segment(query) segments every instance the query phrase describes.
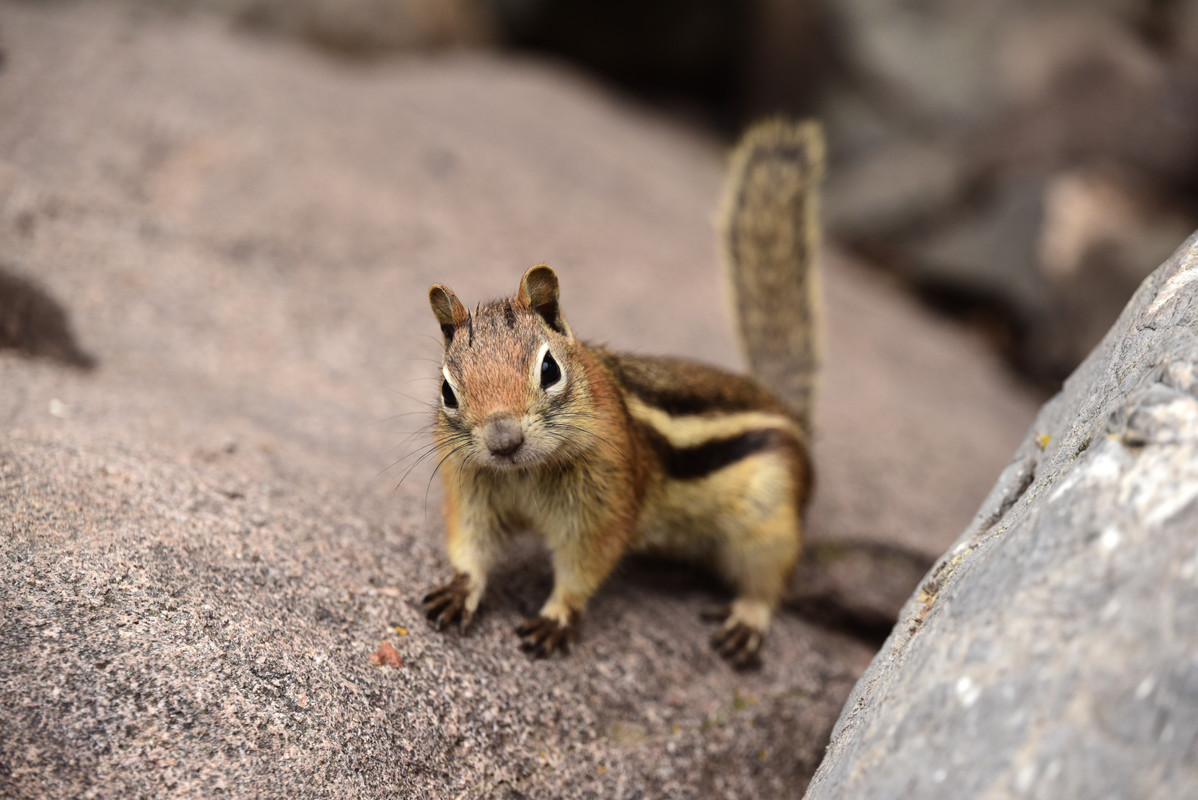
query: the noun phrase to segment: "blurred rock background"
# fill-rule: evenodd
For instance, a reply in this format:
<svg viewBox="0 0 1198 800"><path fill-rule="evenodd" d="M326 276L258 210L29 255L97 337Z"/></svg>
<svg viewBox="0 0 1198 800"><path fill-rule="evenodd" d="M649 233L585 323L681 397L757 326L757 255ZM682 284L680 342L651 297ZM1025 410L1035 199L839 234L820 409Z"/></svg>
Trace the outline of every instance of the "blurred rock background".
<svg viewBox="0 0 1198 800"><path fill-rule="evenodd" d="M369 59L451 48L505 48L560 59L729 138L757 116L780 113L820 115L829 127L832 163L826 208L828 228L835 239L914 290L935 309L975 325L1024 377L1051 391L1096 344L1140 281L1198 224L1198 2L1188 0L1002 0L978 5L932 0L879 3L866 0L148 0L126 0L155 13L220 15L237 28L263 35L294 38L342 58Z"/></svg>

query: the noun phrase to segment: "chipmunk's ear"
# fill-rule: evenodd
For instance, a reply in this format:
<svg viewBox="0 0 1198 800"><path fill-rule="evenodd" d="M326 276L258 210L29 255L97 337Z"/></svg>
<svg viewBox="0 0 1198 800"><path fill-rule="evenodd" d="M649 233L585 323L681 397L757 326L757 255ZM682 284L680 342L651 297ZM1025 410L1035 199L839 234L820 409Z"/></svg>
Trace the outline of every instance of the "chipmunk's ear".
<svg viewBox="0 0 1198 800"><path fill-rule="evenodd" d="M560 294L558 278L552 268L544 264L539 264L528 269L522 277L518 297L519 301L528 305L551 329L573 339L573 335L562 314L559 298Z"/></svg>
<svg viewBox="0 0 1198 800"><path fill-rule="evenodd" d="M441 329L445 346L449 347L459 327L470 324L470 314L450 288L439 284L430 287L429 297L430 305Z"/></svg>

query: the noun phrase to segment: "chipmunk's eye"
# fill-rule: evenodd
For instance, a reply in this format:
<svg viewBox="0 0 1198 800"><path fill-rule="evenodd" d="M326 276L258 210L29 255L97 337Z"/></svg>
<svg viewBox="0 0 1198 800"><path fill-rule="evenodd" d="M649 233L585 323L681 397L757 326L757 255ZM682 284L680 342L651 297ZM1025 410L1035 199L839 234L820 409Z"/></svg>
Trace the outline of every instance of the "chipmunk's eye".
<svg viewBox="0 0 1198 800"><path fill-rule="evenodd" d="M546 389L561 380L562 374L560 368L550 353L546 351L541 364L541 385L542 389Z"/></svg>
<svg viewBox="0 0 1198 800"><path fill-rule="evenodd" d="M441 390L443 402L447 408L456 409L459 405L457 397L448 381L443 379Z"/></svg>

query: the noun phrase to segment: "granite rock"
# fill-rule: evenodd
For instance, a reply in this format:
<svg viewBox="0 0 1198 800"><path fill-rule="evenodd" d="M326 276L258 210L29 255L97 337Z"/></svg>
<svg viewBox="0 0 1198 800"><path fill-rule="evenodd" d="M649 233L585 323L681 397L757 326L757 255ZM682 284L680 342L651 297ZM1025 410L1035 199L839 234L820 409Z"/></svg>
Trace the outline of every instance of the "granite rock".
<svg viewBox="0 0 1198 800"><path fill-rule="evenodd" d="M1198 422L1198 238L1196 233L1142 284L1103 341L1042 410L970 526L908 602L893 633L850 696L807 798L858 797L1189 797L1198 792Z"/></svg>

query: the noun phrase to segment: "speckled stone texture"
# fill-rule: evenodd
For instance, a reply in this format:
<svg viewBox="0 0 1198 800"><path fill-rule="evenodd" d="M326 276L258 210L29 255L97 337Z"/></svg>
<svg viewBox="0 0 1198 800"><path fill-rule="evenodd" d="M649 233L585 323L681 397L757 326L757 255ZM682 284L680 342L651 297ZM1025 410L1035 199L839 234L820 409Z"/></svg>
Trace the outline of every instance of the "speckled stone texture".
<svg viewBox="0 0 1198 800"><path fill-rule="evenodd" d="M1182 798L1198 794L1198 239L1196 233L1142 285L1107 337L1041 412L972 524L905 608L899 625L853 693L807 798L872 797Z"/></svg>
<svg viewBox="0 0 1198 800"><path fill-rule="evenodd" d="M506 560L470 636L436 634L421 619L419 597L447 576L437 487L428 461L403 477L426 443L427 403L435 397L439 341L425 292L440 280L471 302L513 291L524 268L543 259L560 271L565 311L576 331L615 346L736 364L711 224L722 173L720 146L551 66L473 54L349 65L279 41L260 41L203 19L172 20L98 3L0 3L0 261L5 272L63 310L57 333L90 359L86 372L35 347L0 349L0 796L22 798L299 797L795 797L808 783L843 701L874 650L821 611L820 598L892 616L929 564L964 526L1034 413L1035 402L1012 385L981 346L951 326L923 318L904 298L834 251L827 254L828 362L818 417L819 494L810 516L811 558L766 645L762 672L734 674L710 650L700 613L724 598L717 586L683 569L631 562L594 598L571 658L531 663L518 650L513 628L544 600L551 578L544 554L530 543ZM387 640L406 666L373 666L369 658Z"/></svg>

